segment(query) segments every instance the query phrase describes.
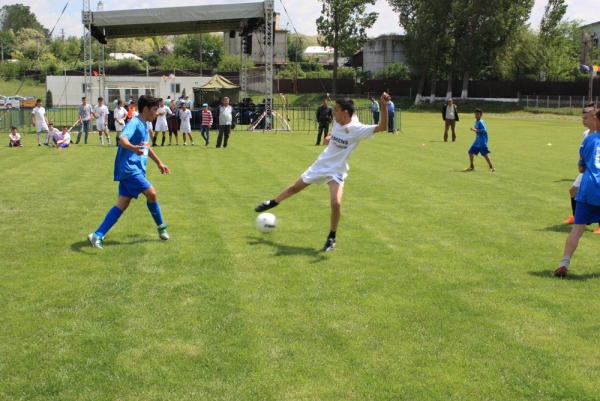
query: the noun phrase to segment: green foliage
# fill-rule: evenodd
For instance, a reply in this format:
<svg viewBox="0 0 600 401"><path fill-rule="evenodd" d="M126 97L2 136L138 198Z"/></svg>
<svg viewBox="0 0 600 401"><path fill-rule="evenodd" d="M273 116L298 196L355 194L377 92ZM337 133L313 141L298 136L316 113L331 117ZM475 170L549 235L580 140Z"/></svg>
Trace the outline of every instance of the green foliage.
<svg viewBox="0 0 600 401"><path fill-rule="evenodd" d="M16 33L25 28L36 30L45 38L49 35L49 31L40 24L35 15L30 9L30 7L22 4L15 4L11 5L5 5L0 10L0 24L1 22L0 31L7 31L11 30Z"/></svg>
<svg viewBox="0 0 600 401"><path fill-rule="evenodd" d="M195 70L199 70L199 64L197 60L193 60L185 57L180 57L172 53L163 57L161 61L161 68L166 69L170 69Z"/></svg>
<svg viewBox="0 0 600 401"><path fill-rule="evenodd" d="M50 109L54 107L53 100L53 95L51 91L49 89L46 93L45 106L48 109Z"/></svg>
<svg viewBox="0 0 600 401"><path fill-rule="evenodd" d="M20 76L20 69L18 63L10 62L6 61L1 63L0 64L0 77L3 78L15 78Z"/></svg>
<svg viewBox="0 0 600 401"><path fill-rule="evenodd" d="M150 66L155 67L159 66L161 63L161 59L160 55L154 52L153 52L146 54L143 58L147 61Z"/></svg>
<svg viewBox="0 0 600 401"><path fill-rule="evenodd" d="M3 43L4 59L11 58L12 52L17 49L17 40L15 36L12 31L0 31L0 43Z"/></svg>
<svg viewBox="0 0 600 401"><path fill-rule="evenodd" d="M406 80L410 79L411 74L409 69L404 63L399 62L397 63L393 63L382 69L375 74L371 79L389 79Z"/></svg>
<svg viewBox="0 0 600 401"><path fill-rule="evenodd" d="M202 57L203 65L210 69L217 67L221 61L225 53L225 46L222 34L202 34ZM174 42L174 54L179 57L190 59L199 64L199 52L200 46L199 42L200 38L199 34L190 34L188 35L182 35L176 38Z"/></svg>
<svg viewBox="0 0 600 401"><path fill-rule="evenodd" d="M524 78L539 79L541 70L542 50L538 36L535 31L526 27L521 27L508 40L503 46L497 49L493 56L492 70L493 78L503 80L514 80Z"/></svg>
<svg viewBox="0 0 600 401"><path fill-rule="evenodd" d="M319 43L323 46L328 46L334 48L334 63L332 92L335 96L337 92L336 84L338 68L337 62L339 55L346 56L352 56L368 39L366 32L367 29L373 26L378 16L378 12L366 12L366 5L375 5L375 0L319 0L323 3L322 10L322 15L316 20L319 37Z"/></svg>
<svg viewBox="0 0 600 401"><path fill-rule="evenodd" d="M232 54L228 54L223 56L219 64L216 69L219 72L240 72L240 59L239 55ZM247 68L253 68L254 64L248 60L246 63Z"/></svg>
<svg viewBox="0 0 600 401"><path fill-rule="evenodd" d="M181 93L181 96L184 97L186 96L186 90L184 87Z"/></svg>
<svg viewBox="0 0 600 401"><path fill-rule="evenodd" d="M293 34L290 32L288 32L287 37L287 54L289 62L305 62L306 58L304 52L308 45L306 43L306 35L300 34Z"/></svg>

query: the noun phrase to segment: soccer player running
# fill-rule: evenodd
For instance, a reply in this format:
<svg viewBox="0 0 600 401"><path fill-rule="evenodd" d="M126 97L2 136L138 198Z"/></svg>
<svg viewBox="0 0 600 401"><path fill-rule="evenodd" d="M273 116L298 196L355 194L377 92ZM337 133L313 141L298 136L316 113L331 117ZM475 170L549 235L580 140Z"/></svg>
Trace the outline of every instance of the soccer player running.
<svg viewBox="0 0 600 401"><path fill-rule="evenodd" d="M554 272L554 276L561 277L566 277L568 272L571 259L578 245L579 240L584 233L586 225L590 223L599 221L600 217L600 164L597 163L597 156L600 152L600 111L596 111L595 116L595 133L587 136L580 148L579 172L583 174L580 186L577 192L575 199L577 203L575 210L574 223L571 231L566 240L563 257L558 269Z"/></svg>
<svg viewBox="0 0 600 401"><path fill-rule="evenodd" d="M587 129L583 134L583 141L591 133L595 133L595 125L594 114L596 110L595 103L591 102L586 105L582 110L582 123ZM569 189L570 196L571 200L572 212L573 213L563 224L573 224L576 206L575 196L576 196L583 174L580 173L572 185ZM594 232L594 234L600 234L600 226Z"/></svg>
<svg viewBox="0 0 600 401"><path fill-rule="evenodd" d="M49 146L48 140L48 135L49 131L48 122L45 109L42 105L42 99L37 99L35 108L33 108L31 115L31 120L33 125L36 129L37 140L38 142L38 146L41 146L40 133L43 132L46 134L44 145Z"/></svg>
<svg viewBox="0 0 600 401"><path fill-rule="evenodd" d="M99 135L99 139L101 146L104 146L104 139L102 135L103 133L106 137L108 145L109 146L111 145L108 126L108 115L109 111L107 106L104 105L104 101L103 97L98 97L98 104L94 108L94 115L96 119L96 124Z"/></svg>
<svg viewBox="0 0 600 401"><path fill-rule="evenodd" d="M126 126L120 138L115 163L114 180L119 181L118 200L116 204L108 213L99 228L87 237L94 248L103 248L103 238L128 207L132 199L142 194L147 197L147 206L157 226L160 239L165 241L170 238L163 220L155 189L146 178L146 167L148 156L154 161L162 174L170 174L168 167L163 164L150 146L146 123L155 119L159 103L157 99L149 96L142 96L138 99L139 109L139 115L133 118Z"/></svg>
<svg viewBox="0 0 600 401"><path fill-rule="evenodd" d="M488 148L488 135L484 121L481 119L483 112L480 108L476 108L474 114L475 114L476 122L474 126L470 130L476 133L476 138L468 152L470 161L470 166L463 171L474 171L474 156L480 153L488 163L490 172L495 172L495 169L488 155L491 152Z"/></svg>
<svg viewBox="0 0 600 401"><path fill-rule="evenodd" d="M157 116L157 121L155 126L152 146L157 146L156 142L159 132L162 132L162 139L161 146L165 146L164 145L166 138L166 133L169 129L167 120L168 116L172 113L169 107L165 106L164 102L161 97L159 100L159 106Z"/></svg>
<svg viewBox="0 0 600 401"><path fill-rule="evenodd" d="M181 109L179 112L179 116L181 121L180 130L182 132L183 140L183 145L185 146L187 145L186 138L186 134L189 135L190 140L193 147L195 144L192 136L191 129L191 122L192 116L191 112L187 107L185 102L181 104ZM177 141L177 136L176 139Z"/></svg>
<svg viewBox="0 0 600 401"><path fill-rule="evenodd" d="M344 183L349 168L347 161L362 140L372 138L374 133L388 131L388 104L391 96L384 92L381 97L381 119L378 125L365 125L352 118L355 110L353 101L348 98L343 98L336 101L333 112L334 122L331 133L327 138L331 140L326 148L319 156L314 164L305 171L297 181L283 191L274 199L265 201L255 207L255 212L263 212L277 206L282 201L296 194L312 184L320 185L324 183L328 184L330 191L331 214L330 221L330 232L322 251L326 252L335 250L336 234L341 214L341 205Z"/></svg>

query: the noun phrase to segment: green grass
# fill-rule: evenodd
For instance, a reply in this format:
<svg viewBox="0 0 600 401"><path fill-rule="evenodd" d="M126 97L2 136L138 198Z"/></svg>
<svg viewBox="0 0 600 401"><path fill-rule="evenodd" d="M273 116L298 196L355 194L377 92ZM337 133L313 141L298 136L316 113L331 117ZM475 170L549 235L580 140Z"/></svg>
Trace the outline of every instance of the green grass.
<svg viewBox="0 0 600 401"><path fill-rule="evenodd" d="M598 240L589 227L582 238L566 281L550 277L558 265L569 228L560 224L571 212L567 190L576 175L577 153L583 129L579 122L485 117L497 172L489 174L481 157L476 158L476 172L461 172L468 164L467 151L473 138L470 115L460 119L457 143L442 143L441 120L437 114L403 113L403 135L377 134L375 140L363 142L351 158L336 252L320 253L329 229L328 190L313 186L274 209L280 224L275 234L261 235L254 228L254 206L294 181L322 151L306 133L234 133L228 149L173 146L156 150L173 174L164 177L149 163L149 180L155 185L172 240L161 243L143 200L135 200L106 238L104 250L91 249L86 239L116 200L117 185L111 180L115 148L99 148L97 140L59 152L34 146L35 136L27 133L23 149L0 148L3 177L0 198L0 399L7 400L481 400L596 400L600 391Z"/></svg>
<svg viewBox="0 0 600 401"><path fill-rule="evenodd" d="M22 96L26 96L30 95L43 100L45 103L46 95L46 85L35 80L30 79L26 79L24 84L21 86L22 82L21 80L11 79L0 79L0 94L7 96L12 96L16 94Z"/></svg>

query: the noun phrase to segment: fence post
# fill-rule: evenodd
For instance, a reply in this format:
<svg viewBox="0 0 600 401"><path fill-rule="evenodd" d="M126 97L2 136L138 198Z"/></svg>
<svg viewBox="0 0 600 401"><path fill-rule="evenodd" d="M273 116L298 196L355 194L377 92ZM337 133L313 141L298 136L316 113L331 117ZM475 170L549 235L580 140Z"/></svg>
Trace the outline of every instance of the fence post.
<svg viewBox="0 0 600 401"><path fill-rule="evenodd" d="M547 96L547 106L546 108L548 111L549 107L549 96Z"/></svg>
<svg viewBox="0 0 600 401"><path fill-rule="evenodd" d="M569 96L569 114L572 115L572 96Z"/></svg>
<svg viewBox="0 0 600 401"><path fill-rule="evenodd" d="M539 95L536 95L536 112L538 111L539 101Z"/></svg>
<svg viewBox="0 0 600 401"><path fill-rule="evenodd" d="M560 115L560 95L558 98L558 108L557 108Z"/></svg>

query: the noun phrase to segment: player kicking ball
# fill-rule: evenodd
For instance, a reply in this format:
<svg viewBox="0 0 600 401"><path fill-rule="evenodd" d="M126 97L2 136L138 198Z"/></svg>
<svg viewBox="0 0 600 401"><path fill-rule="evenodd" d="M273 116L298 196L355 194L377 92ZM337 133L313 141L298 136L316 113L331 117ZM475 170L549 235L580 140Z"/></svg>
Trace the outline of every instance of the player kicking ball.
<svg viewBox="0 0 600 401"><path fill-rule="evenodd" d="M571 259L578 245L579 240L583 234L588 223L593 223L599 221L600 217L600 165L597 161L598 150L600 149L600 111L596 111L595 116L595 133L587 136L584 140L580 149L579 170L583 175L582 179L575 198L576 204L573 228L566 240L563 257L558 269L554 272L554 276L559 277L566 277L568 272Z"/></svg>
<svg viewBox="0 0 600 401"><path fill-rule="evenodd" d="M333 111L334 119L333 129L328 137L329 143L325 150L321 153L315 163L305 171L297 181L283 191L274 199L265 201L255 207L255 212L263 212L277 206L284 200L298 193L310 185L327 183L330 190L331 216L330 233L322 250L326 252L335 250L336 234L341 214L341 206L344 183L349 168L347 161L362 140L372 138L375 132L387 132L388 118L387 106L390 101L390 96L384 92L381 97L381 119L378 125L365 125L353 118L355 108L353 101L349 98L344 98L337 100Z"/></svg>
<svg viewBox="0 0 600 401"><path fill-rule="evenodd" d="M147 122L155 120L159 103L157 99L149 96L141 96L138 101L139 107L139 115L132 118L121 133L115 163L114 180L119 181L118 200L116 204L108 213L99 228L93 233L89 235L88 239L93 247L102 249L104 237L128 207L132 199L137 199L140 193L147 197L147 206L158 228L158 233L161 240L169 240L169 236L164 223L154 187L146 178L146 167L148 156L154 161L162 174L170 174L168 167L163 164L149 145L149 139Z"/></svg>

